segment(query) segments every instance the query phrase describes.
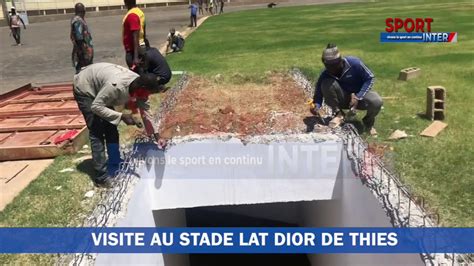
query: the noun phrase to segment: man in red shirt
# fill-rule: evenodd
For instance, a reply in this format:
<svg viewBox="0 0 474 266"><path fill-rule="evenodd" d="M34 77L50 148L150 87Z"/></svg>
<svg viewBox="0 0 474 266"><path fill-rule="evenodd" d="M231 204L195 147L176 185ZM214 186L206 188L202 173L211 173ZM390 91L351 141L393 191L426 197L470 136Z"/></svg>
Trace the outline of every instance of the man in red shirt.
<svg viewBox="0 0 474 266"><path fill-rule="evenodd" d="M123 20L123 44L125 49L126 55L126 61L129 68L133 70L140 62L140 57L142 57L144 53L145 49L146 28L145 15L142 10L139 9L136 4L136 0L124 0L124 3L128 10L128 11Z"/></svg>

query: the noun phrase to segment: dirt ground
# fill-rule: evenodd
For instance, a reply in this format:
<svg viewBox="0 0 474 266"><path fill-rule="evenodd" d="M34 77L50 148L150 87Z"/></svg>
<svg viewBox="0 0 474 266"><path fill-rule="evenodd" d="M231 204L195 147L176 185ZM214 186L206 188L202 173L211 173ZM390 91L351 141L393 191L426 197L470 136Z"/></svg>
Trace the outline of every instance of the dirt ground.
<svg viewBox="0 0 474 266"><path fill-rule="evenodd" d="M165 116L161 125L161 135L166 138L195 134L200 134L220 132L235 133L245 135L254 135L299 132L305 132L307 127L303 121L309 114L305 96L303 92L287 74L271 73L262 84L249 83L241 84L224 84L214 81L209 81L199 77L193 77L177 98L178 105Z"/></svg>

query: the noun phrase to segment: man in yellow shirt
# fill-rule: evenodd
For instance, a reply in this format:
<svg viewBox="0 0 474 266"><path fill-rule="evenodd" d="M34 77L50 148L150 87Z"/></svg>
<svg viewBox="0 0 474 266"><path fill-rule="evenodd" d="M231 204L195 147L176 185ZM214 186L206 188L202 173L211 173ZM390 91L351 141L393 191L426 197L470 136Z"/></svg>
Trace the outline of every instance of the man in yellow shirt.
<svg viewBox="0 0 474 266"><path fill-rule="evenodd" d="M145 15L142 10L138 8L136 4L136 0L124 0L124 3L128 10L123 20L123 43L126 54L126 61L129 68L133 70L140 63L140 59L144 54L145 48L146 30L146 26Z"/></svg>

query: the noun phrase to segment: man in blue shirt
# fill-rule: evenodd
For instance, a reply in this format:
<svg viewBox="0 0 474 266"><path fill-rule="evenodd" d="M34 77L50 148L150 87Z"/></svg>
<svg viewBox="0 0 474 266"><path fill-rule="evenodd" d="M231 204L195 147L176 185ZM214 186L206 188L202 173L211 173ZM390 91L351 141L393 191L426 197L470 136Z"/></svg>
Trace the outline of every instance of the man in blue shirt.
<svg viewBox="0 0 474 266"><path fill-rule="evenodd" d="M374 128L375 118L381 109L383 103L381 98L378 93L372 90L374 82L374 75L370 70L359 58L350 56L342 57L336 45L332 44L328 44L326 49L323 51L322 60L325 67L318 79L313 100L316 107L311 109L312 114L318 115L324 98L325 103L332 109L335 115L330 125L338 126L344 119L344 114L342 109L350 109L353 113L356 109L361 110L367 110L366 116L362 120L367 131L372 135L378 134Z"/></svg>
<svg viewBox="0 0 474 266"><path fill-rule="evenodd" d="M190 17L191 21L190 27L197 27L197 19L198 7L194 1L189 7L191 12L191 13Z"/></svg>

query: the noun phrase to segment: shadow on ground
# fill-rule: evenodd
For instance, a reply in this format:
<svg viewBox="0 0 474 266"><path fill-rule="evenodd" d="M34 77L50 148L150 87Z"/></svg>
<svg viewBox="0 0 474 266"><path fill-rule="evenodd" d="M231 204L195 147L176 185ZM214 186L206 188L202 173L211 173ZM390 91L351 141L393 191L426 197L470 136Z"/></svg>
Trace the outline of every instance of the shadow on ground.
<svg viewBox="0 0 474 266"><path fill-rule="evenodd" d="M93 163L92 159L86 159L78 164L76 167L77 170L82 173L87 174L92 181L94 180L94 178L95 172L93 167Z"/></svg>

